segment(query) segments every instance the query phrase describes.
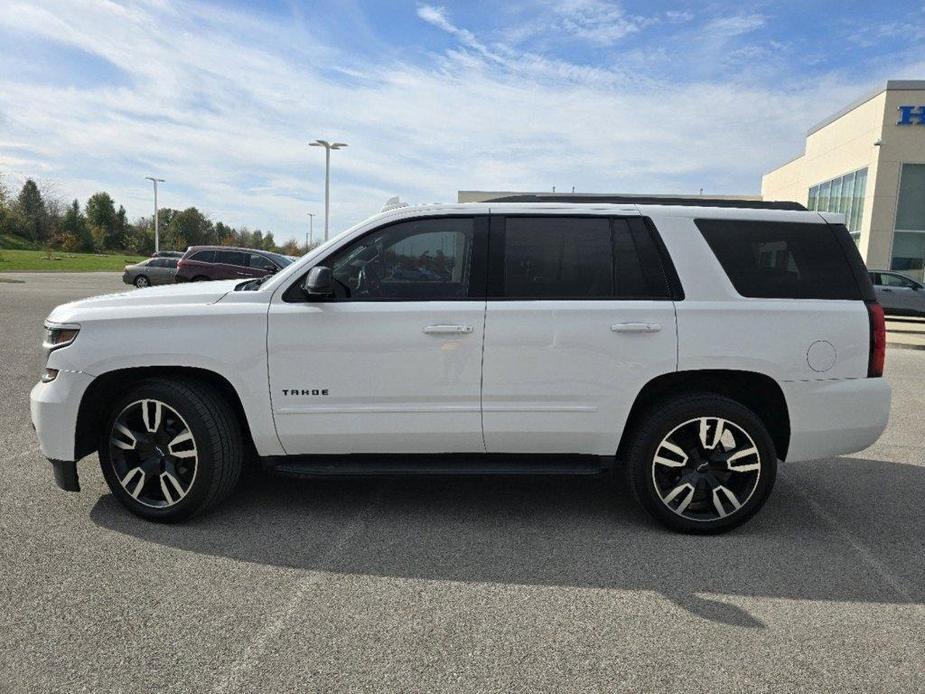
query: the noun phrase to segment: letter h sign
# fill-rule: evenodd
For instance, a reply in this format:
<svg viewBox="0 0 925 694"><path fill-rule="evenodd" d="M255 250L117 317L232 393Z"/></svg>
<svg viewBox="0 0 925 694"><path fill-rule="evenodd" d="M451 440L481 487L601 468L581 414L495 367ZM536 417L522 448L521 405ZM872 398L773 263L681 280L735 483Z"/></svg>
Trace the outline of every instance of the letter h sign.
<svg viewBox="0 0 925 694"><path fill-rule="evenodd" d="M925 125L925 106L914 106L908 105L897 107L900 115L897 125L912 125L917 122L920 125Z"/></svg>

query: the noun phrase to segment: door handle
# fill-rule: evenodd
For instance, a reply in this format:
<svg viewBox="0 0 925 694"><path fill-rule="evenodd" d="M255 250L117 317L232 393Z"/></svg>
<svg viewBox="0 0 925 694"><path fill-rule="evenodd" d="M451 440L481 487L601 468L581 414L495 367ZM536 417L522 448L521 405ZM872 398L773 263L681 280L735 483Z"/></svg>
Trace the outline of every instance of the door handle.
<svg viewBox="0 0 925 694"><path fill-rule="evenodd" d="M659 332L662 328L661 324L654 322L625 322L623 323L616 323L611 325L611 331L619 333L635 332L646 333Z"/></svg>
<svg viewBox="0 0 925 694"><path fill-rule="evenodd" d="M423 332L426 334L469 334L473 332L473 327L469 325L443 324L436 325L430 325L423 328Z"/></svg>

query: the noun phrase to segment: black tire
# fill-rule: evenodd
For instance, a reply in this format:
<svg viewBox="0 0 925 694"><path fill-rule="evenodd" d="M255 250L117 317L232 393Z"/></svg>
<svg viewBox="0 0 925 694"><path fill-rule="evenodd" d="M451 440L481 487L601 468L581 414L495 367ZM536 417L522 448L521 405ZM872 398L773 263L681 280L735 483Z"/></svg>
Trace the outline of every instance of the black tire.
<svg viewBox="0 0 925 694"><path fill-rule="evenodd" d="M115 402L101 435L99 457L103 474L114 496L134 514L153 521L174 522L185 520L216 505L230 494L240 477L243 457L243 446L238 419L230 406L212 387L199 381L152 378L139 383ZM137 426L130 439L115 430L116 421L130 423L138 404L150 412L154 409L158 426L164 430L166 439L175 435L177 429L169 430L171 426L182 428L183 434L173 439L178 441L188 431L191 436L178 446L194 450L193 471L175 488L163 480L168 468L179 478L189 460L178 457L190 454L163 443L140 442L142 437L159 436ZM137 473L125 487L116 467ZM142 491L133 496L128 490L140 477ZM158 453L146 455L141 463L143 445ZM132 441L135 445L127 452L123 451ZM153 484L156 475L160 475L159 485ZM179 499L170 500L168 490ZM124 440L121 445L114 441L117 437ZM156 500L159 493L163 500Z"/></svg>
<svg viewBox="0 0 925 694"><path fill-rule="evenodd" d="M135 279L133 283L137 288L142 288L151 286L150 279L146 276L142 275L138 275Z"/></svg>
<svg viewBox="0 0 925 694"><path fill-rule="evenodd" d="M667 528L684 533L711 534L728 531L746 522L764 505L774 485L777 467L777 456L772 438L760 418L742 404L728 398L708 393L698 393L663 401L647 411L632 438L627 454L626 475L634 495L643 508ZM727 442L736 444L727 448Z"/></svg>

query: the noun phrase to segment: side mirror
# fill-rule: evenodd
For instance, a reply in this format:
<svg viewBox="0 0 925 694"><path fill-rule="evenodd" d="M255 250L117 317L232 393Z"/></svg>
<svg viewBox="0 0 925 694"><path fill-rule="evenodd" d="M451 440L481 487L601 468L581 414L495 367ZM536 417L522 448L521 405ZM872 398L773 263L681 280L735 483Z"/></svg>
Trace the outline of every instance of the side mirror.
<svg viewBox="0 0 925 694"><path fill-rule="evenodd" d="M304 292L308 297L333 296L333 275L332 271L329 267L321 266L316 266L310 270L305 279L302 286Z"/></svg>

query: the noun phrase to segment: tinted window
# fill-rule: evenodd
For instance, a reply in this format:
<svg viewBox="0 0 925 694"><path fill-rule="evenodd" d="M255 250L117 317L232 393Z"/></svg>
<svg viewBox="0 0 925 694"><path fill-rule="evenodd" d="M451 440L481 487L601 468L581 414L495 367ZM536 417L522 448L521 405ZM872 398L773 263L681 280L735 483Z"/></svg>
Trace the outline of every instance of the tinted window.
<svg viewBox="0 0 925 694"><path fill-rule="evenodd" d="M511 298L609 298L614 296L613 255L610 220L604 218L532 217L534 218L508 217L506 223L505 242L504 295Z"/></svg>
<svg viewBox="0 0 925 694"><path fill-rule="evenodd" d="M642 218L632 218L625 220L614 220L614 241L615 285L618 298L669 298L671 294L669 286L656 243L651 232Z"/></svg>
<svg viewBox="0 0 925 694"><path fill-rule="evenodd" d="M206 250L204 251L200 251L194 254L190 258L190 260L209 263L214 262L215 251L211 250Z"/></svg>
<svg viewBox="0 0 925 694"><path fill-rule="evenodd" d="M162 267L173 269L177 269L178 259L176 258L167 258L162 261Z"/></svg>
<svg viewBox="0 0 925 694"><path fill-rule="evenodd" d="M247 258L249 267L261 269L275 269L276 267L271 260L259 254L250 253Z"/></svg>
<svg viewBox="0 0 925 694"><path fill-rule="evenodd" d="M337 297L355 300L427 300L464 298L469 295L474 225L472 218L441 218L405 222L392 225L371 233L325 261L332 268L335 280Z"/></svg>
<svg viewBox="0 0 925 694"><path fill-rule="evenodd" d="M247 265L246 255L242 252L236 251L230 251L220 250L215 252L215 261L213 262L224 264L239 266L243 267Z"/></svg>
<svg viewBox="0 0 925 694"><path fill-rule="evenodd" d="M275 262L278 267L285 267L295 261L293 259L287 256L282 255L275 253L267 253L266 256L270 258Z"/></svg>
<svg viewBox="0 0 925 694"><path fill-rule="evenodd" d="M883 273L881 276L881 282L882 286L912 288L913 288L919 285L910 279L897 275Z"/></svg>
<svg viewBox="0 0 925 694"><path fill-rule="evenodd" d="M826 224L728 220L696 220L696 224L740 295L747 297L814 299L861 299L861 293L844 249L835 236L836 229Z"/></svg>
<svg viewBox="0 0 925 694"><path fill-rule="evenodd" d="M669 297L669 290L656 245L649 230L642 219L577 218L573 217L510 217L506 219L504 277L504 295L510 298L609 299L645 299Z"/></svg>

